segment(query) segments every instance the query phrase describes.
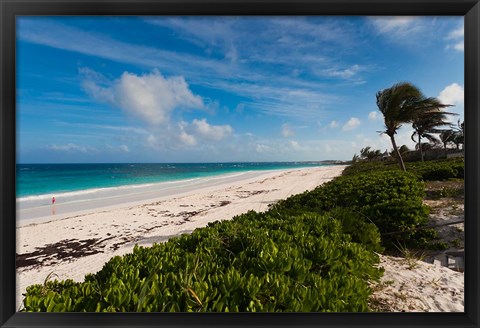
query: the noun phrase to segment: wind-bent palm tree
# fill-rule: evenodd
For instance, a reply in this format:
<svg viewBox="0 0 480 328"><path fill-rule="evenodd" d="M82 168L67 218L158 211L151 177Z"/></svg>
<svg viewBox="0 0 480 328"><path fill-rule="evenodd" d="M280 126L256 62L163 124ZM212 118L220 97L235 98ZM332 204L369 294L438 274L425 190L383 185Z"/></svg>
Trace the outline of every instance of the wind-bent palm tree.
<svg viewBox="0 0 480 328"><path fill-rule="evenodd" d="M464 149L464 122L460 123L460 120L458 120L456 131L455 130L454 137L453 142L454 142L457 148L457 151L459 148L460 143L462 145L462 149Z"/></svg>
<svg viewBox="0 0 480 328"><path fill-rule="evenodd" d="M444 126L452 127L452 124L447 121L447 115L457 115L454 113L450 113L441 111L442 108L452 106L443 104L438 100L434 98L427 98L423 103L425 104L416 111L412 124L413 129L415 130L411 137L412 141L417 143L417 148L420 152L421 161L424 161L422 142L422 138L425 138L431 142L438 143L439 139L432 134L440 134L448 130L438 128ZM416 136L418 140L415 139Z"/></svg>
<svg viewBox="0 0 480 328"><path fill-rule="evenodd" d="M398 130L403 124L412 122L414 118L414 114L418 107L425 98L419 89L411 83L405 82L395 84L390 88L377 92L376 97L377 105L384 117L385 127L385 131L381 131L389 136L397 159L402 170L406 171L405 166L394 137Z"/></svg>
<svg viewBox="0 0 480 328"><path fill-rule="evenodd" d="M380 158L382 154L381 150L372 150L370 146L368 146L366 147L361 149L360 152L360 158L365 160L370 161Z"/></svg>
<svg viewBox="0 0 480 328"><path fill-rule="evenodd" d="M455 138L455 131L453 130L446 130L440 134L440 139L443 144L444 147L445 157L447 157L447 147L448 143L453 142Z"/></svg>
<svg viewBox="0 0 480 328"><path fill-rule="evenodd" d="M460 120L458 120L457 125L452 127L454 128L443 131L440 135L440 140L442 141L444 148L445 154L445 158L447 155L447 147L449 143L452 143L456 145L457 150L459 149L459 145L464 143L464 122L460 123Z"/></svg>

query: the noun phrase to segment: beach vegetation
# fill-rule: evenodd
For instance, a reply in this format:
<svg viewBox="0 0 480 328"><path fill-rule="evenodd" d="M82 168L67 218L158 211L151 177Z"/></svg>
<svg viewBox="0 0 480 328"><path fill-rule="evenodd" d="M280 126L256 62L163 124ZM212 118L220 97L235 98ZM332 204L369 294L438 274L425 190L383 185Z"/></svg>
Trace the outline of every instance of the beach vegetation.
<svg viewBox="0 0 480 328"><path fill-rule="evenodd" d="M423 181L442 181L458 179L463 180L464 178L464 161L462 157L458 158L444 159L421 162L407 162L405 163L407 170L419 179ZM346 168L342 173L343 176L355 175L360 173L386 171L395 171L399 168L391 162L359 162Z"/></svg>
<svg viewBox="0 0 480 328"><path fill-rule="evenodd" d="M350 235L345 233L339 220L320 214L307 214L296 216L276 214L272 212L258 213L252 211L228 221L211 223L207 227L195 230L192 234L174 238L165 243L146 248L136 246L131 254L112 258L98 273L87 276L84 282L62 281L48 281L45 286L35 285L28 287L24 301L25 311L150 312L358 312L368 311L368 304L371 293L370 283L379 280L383 270L377 267L379 260L378 256L359 243L353 242Z"/></svg>
<svg viewBox="0 0 480 328"><path fill-rule="evenodd" d="M419 232L414 230L425 225L428 221L429 208L422 203L425 192L424 183L416 178L412 173L404 172L397 170L385 171L372 171L339 177L319 187L311 192L307 192L290 197L277 203L272 209L293 214L304 211L310 211L318 213L322 213L341 208L356 212L357 222L369 222L376 226L382 236L382 246L390 249L394 248L394 244L401 242L413 246L424 247L426 241L424 236L419 236Z"/></svg>
<svg viewBox="0 0 480 328"><path fill-rule="evenodd" d="M411 270L415 269L418 265L418 261L423 261L427 256L426 252L424 251L415 251L409 248L405 245L403 245L399 243L399 244L395 245L401 256L408 269Z"/></svg>

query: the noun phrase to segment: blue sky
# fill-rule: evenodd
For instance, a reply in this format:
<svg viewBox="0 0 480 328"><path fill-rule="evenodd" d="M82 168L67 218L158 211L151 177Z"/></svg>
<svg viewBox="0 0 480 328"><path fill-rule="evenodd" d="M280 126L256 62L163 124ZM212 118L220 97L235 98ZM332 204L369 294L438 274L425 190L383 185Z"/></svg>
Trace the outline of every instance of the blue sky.
<svg viewBox="0 0 480 328"><path fill-rule="evenodd" d="M383 129L383 118L375 103L375 93L398 82L407 81L416 85L428 96L437 97L445 103L456 105L449 110L459 114L451 121L463 120L464 58L463 46L464 36L463 17L143 17L17 17L17 163L131 162L295 161L337 159L348 160L364 146L383 150L392 148L389 139L376 132ZM411 127L406 125L398 132L397 143L415 147L410 139Z"/></svg>

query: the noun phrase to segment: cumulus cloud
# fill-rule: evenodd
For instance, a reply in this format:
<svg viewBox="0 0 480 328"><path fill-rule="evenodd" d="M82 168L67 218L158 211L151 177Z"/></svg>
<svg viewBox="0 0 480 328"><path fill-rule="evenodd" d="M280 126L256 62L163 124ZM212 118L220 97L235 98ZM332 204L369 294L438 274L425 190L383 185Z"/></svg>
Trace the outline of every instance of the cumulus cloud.
<svg viewBox="0 0 480 328"><path fill-rule="evenodd" d="M379 117L379 115L377 111L373 111L369 113L368 118L371 120L377 120Z"/></svg>
<svg viewBox="0 0 480 328"><path fill-rule="evenodd" d="M453 83L444 88L440 93L438 97L438 98L442 103L446 104L455 105L459 105L463 104L464 100L464 90L462 86L456 83Z"/></svg>
<svg viewBox="0 0 480 328"><path fill-rule="evenodd" d="M184 131L181 131L179 135L179 140L184 144L188 146L193 146L197 144L197 140L196 139L193 135L189 134Z"/></svg>
<svg viewBox="0 0 480 328"><path fill-rule="evenodd" d="M168 133L167 139L171 138L180 145L187 146L196 146L200 138L201 140L219 141L233 134L233 128L229 125L210 125L206 119L195 119L189 123L183 121L174 123L171 118L174 111L185 109L207 109L202 98L191 91L188 84L182 76L164 77L158 70L154 70L150 73L141 75L124 72L118 80L110 81L101 75L89 69L81 69L81 73L84 77L83 86L86 92L99 101L107 103L120 108L125 112L140 119L150 125L151 132L147 138L147 145L155 149L165 148L165 138L160 138L154 130L160 127ZM126 146L119 149L128 152L129 150Z"/></svg>
<svg viewBox="0 0 480 328"><path fill-rule="evenodd" d="M174 110L181 109L204 109L205 105L201 97L194 94L190 89L188 84L182 76L164 77L157 69L148 74L138 75L128 72L124 72L119 79L112 82L106 80L97 73L84 68L81 72L84 76L83 86L86 92L99 101L109 103L114 106L120 108L126 112L150 124L159 125L168 123L171 114Z"/></svg>
<svg viewBox="0 0 480 328"><path fill-rule="evenodd" d="M119 148L120 151L125 152L130 152L130 150L128 146L126 145L120 145Z"/></svg>
<svg viewBox="0 0 480 328"><path fill-rule="evenodd" d="M206 139L217 141L221 140L233 134L233 130L230 125L217 125L217 126L209 124L205 118L200 120L194 119L188 128L196 134Z"/></svg>
<svg viewBox="0 0 480 328"><path fill-rule="evenodd" d="M349 131L354 129L359 126L361 122L358 118L354 117L351 117L348 122L343 126L342 130L345 131Z"/></svg>
<svg viewBox="0 0 480 328"><path fill-rule="evenodd" d="M183 145L192 146L196 145L198 143L198 139L201 139L205 141L219 141L228 137L233 134L233 128L229 125L213 125L209 124L205 118L199 120L195 119L190 123L183 121L178 124L178 139Z"/></svg>
<svg viewBox="0 0 480 328"><path fill-rule="evenodd" d="M282 136L286 138L290 137L295 135L294 131L291 128L288 123L286 123L282 125Z"/></svg>

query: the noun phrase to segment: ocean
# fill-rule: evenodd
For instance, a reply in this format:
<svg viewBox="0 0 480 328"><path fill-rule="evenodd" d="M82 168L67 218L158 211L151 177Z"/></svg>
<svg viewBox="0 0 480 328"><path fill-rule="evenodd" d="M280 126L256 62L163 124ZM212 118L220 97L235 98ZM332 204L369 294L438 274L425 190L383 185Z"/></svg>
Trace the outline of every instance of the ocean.
<svg viewBox="0 0 480 328"><path fill-rule="evenodd" d="M135 163L127 164L16 164L16 189L17 205L21 208L26 208L49 205L53 196L60 202L71 202L112 196L155 188L165 188L173 186L186 186L221 177L239 175L254 171L258 171L325 166L321 162L242 162L240 163L173 163L139 164Z"/></svg>

